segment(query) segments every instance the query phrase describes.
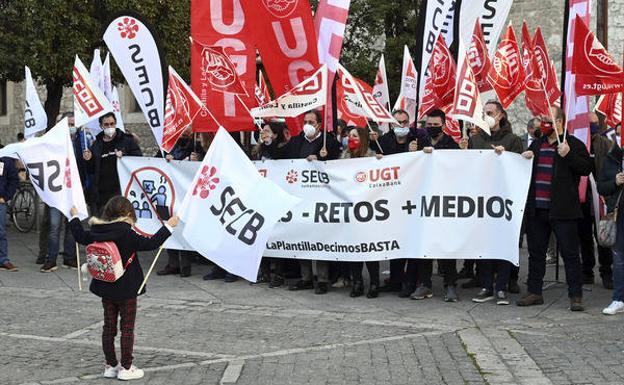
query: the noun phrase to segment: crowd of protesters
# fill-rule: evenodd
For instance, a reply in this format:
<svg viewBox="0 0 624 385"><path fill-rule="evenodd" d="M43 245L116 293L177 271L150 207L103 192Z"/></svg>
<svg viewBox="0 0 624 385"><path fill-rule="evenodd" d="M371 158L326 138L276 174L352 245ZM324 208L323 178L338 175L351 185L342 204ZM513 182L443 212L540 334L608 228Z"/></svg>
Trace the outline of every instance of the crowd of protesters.
<svg viewBox="0 0 624 385"><path fill-rule="evenodd" d="M571 311L583 311L582 284L593 284L597 253L601 282L605 289L613 290L612 301L602 312L607 315L624 312L624 216L616 218L617 236L612 249L598 244L593 202L600 201L608 213L617 212L622 199L624 182L623 162L624 153L616 139L620 133L606 127L603 117L589 112L591 139L588 147L574 136L564 132L566 118L561 108L553 107L550 115L531 119L523 136L514 135L507 113L498 101L488 101L484 109L490 133L468 124L466 134L458 143L446 133L446 115L440 110L430 111L425 120L410 125L409 113L400 109L393 112L396 123L385 132L376 129L350 126L339 120L333 132L324 133L322 115L316 110L303 115L303 131L294 137L284 122L268 121L253 137L255 145L246 151L252 160L285 159L329 160L387 156L399 153L421 151L426 154L448 150L491 150L501 155L505 151L517 153L534 163L519 247L526 241L528 252L527 292L515 302L519 307L544 304L543 289L546 264L563 261ZM39 252L36 261L43 273L55 272L59 254L63 257L63 268L77 268L75 242L84 244L100 237L114 237L126 261L138 250L152 249L162 245L178 218L160 218L168 224L152 239L134 236L130 228L137 216L129 201L122 197L117 170L117 159L124 156L143 156L137 136L119 129L114 114L110 113L99 118L101 132L93 136L90 130L75 126L72 113L61 116L67 118L81 180L92 217L90 232L84 232L82 224L74 218L68 222L59 210L46 206L39 225ZM337 262L263 258L257 282L273 288L288 284L288 291L312 290L319 295L337 288L349 288L350 297L376 298L383 292L417 300L433 298L434 262L428 259L390 259L389 278L380 283L380 262ZM133 366L131 341L136 307L137 283L144 278L138 261L134 272L109 287L93 280L91 291L102 298L105 312L106 360L105 377L141 378L142 371ZM457 259L439 259L436 272L442 276L444 302L457 302L460 297L457 288L459 280L463 289L479 288L472 301L482 303L491 301L499 305L510 305L509 294L520 294L519 268L504 260L464 260L459 271ZM25 166L11 158L1 158L0 163L0 269L17 272L17 268L8 258L6 229L7 203L15 193ZM168 161L202 161L214 137L208 133L196 134L185 132L170 153L160 154ZM168 263L156 274L190 277L193 263L208 263L198 252L168 250ZM232 282L239 278L213 264L202 279ZM117 314L122 316L122 361L116 362L113 344ZM591 175L595 178L599 199L595 200L589 187L583 200L578 196L581 178ZM364 268L367 272L369 285L365 289Z"/></svg>

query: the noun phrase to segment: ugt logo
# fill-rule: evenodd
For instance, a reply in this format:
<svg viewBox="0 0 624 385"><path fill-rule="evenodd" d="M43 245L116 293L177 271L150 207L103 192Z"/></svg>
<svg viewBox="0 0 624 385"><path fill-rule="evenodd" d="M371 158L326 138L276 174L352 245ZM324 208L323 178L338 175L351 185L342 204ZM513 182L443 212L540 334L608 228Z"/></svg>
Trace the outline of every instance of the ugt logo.
<svg viewBox="0 0 624 385"><path fill-rule="evenodd" d="M220 181L219 177L215 177L217 171L216 167L207 166L203 166L200 176L197 181L194 187L192 196L198 195L202 199L206 199L209 195L210 191L215 190L216 186Z"/></svg>

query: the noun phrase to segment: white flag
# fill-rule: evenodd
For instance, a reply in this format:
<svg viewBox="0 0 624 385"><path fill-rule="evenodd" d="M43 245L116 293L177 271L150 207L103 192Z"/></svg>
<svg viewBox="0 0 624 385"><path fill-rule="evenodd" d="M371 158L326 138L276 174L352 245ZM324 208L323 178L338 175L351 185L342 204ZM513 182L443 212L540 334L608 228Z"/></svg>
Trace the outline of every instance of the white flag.
<svg viewBox="0 0 624 385"><path fill-rule="evenodd" d="M480 93L470 62L465 45L460 40L459 45L459 56L456 89L453 106L452 114L454 119L461 120L472 123L484 130L490 136L490 128L484 120L483 111L484 111Z"/></svg>
<svg viewBox="0 0 624 385"><path fill-rule="evenodd" d="M373 88L373 95L377 102L385 108L388 109L390 108L390 104L388 84L385 63L384 55L382 54L379 62L378 71L375 80ZM379 125L383 133L388 132L389 128L389 123L384 123Z"/></svg>
<svg viewBox="0 0 624 385"><path fill-rule="evenodd" d="M251 109L251 116L255 118L268 117L296 117L306 112L320 107L325 105L327 97L328 68L326 63L312 75L286 93L276 99L256 108Z"/></svg>
<svg viewBox="0 0 624 385"><path fill-rule="evenodd" d="M88 214L82 186L76 162L73 146L66 117L55 126L43 136L30 139L24 142L10 144L0 150L0 157L18 155L28 169L28 174L33 186L43 201L50 206L59 209L67 218L71 218L70 211L73 205L77 208L80 220L87 218Z"/></svg>
<svg viewBox="0 0 624 385"><path fill-rule="evenodd" d="M93 58L91 64L89 68L89 73L93 82L102 92L106 96L104 89L104 71L99 48L94 50ZM86 127L95 135L102 131L99 124L98 120L92 120L86 124ZM107 100L111 100L107 98Z"/></svg>
<svg viewBox="0 0 624 385"><path fill-rule="evenodd" d="M417 93L417 81L418 75L408 48L407 46L404 46L404 52L401 85L400 93L394 106L393 110L401 109L406 111L409 115L410 125L414 122L416 117Z"/></svg>
<svg viewBox="0 0 624 385"><path fill-rule="evenodd" d="M112 91L111 98L111 104L113 108L113 112L115 113L117 124L117 128L125 132L125 128L121 111L121 107L120 103L118 90L116 86L114 86Z"/></svg>
<svg viewBox="0 0 624 385"><path fill-rule="evenodd" d="M112 102L113 100L112 91L113 93L112 81L110 69L110 55L108 52L103 63L102 80L102 90L107 99Z"/></svg>
<svg viewBox="0 0 624 385"><path fill-rule="evenodd" d="M300 199L292 196L284 191L274 183L263 177L225 129L221 127L218 132L188 190L178 215L184 224L182 236L192 247L205 257L231 273L242 277L255 283L261 259L266 246L266 242L274 226Z"/></svg>
<svg viewBox="0 0 624 385"><path fill-rule="evenodd" d="M40 131L44 131L47 127L47 115L38 95L29 67L25 66L26 95L25 100L25 120L24 134L26 138L30 138Z"/></svg>
<svg viewBox="0 0 624 385"><path fill-rule="evenodd" d="M111 104L106 98L101 90L91 78L84 65L76 55L73 71L73 84L74 104L75 126L83 126L105 114L113 111Z"/></svg>
<svg viewBox="0 0 624 385"><path fill-rule="evenodd" d="M472 0L470 1L462 1L460 11L459 30L460 40L465 45L469 47L476 20L480 20L486 44L491 58L495 54L497 47L498 40L504 27L512 5L513 0L490 1L491 0Z"/></svg>

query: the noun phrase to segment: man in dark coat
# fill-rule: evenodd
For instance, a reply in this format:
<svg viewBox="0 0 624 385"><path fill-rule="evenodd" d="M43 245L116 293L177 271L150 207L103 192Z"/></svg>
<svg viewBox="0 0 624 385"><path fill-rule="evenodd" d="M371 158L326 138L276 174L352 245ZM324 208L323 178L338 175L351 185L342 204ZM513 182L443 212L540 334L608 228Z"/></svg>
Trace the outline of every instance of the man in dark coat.
<svg viewBox="0 0 624 385"><path fill-rule="evenodd" d="M572 135L564 135L565 115L559 107L552 107L551 114L555 119L554 123L550 117L544 117L541 124L542 137L534 142L523 155L527 159L533 159L533 170L526 211L527 219L527 240L529 255L528 294L517 302L517 306L527 306L543 304L542 288L545 271L546 252L551 231L554 231L564 261L571 311L583 311L582 300L582 272L579 251L578 220L583 217L578 191L580 177L589 175L593 168L592 161L584 144Z"/></svg>

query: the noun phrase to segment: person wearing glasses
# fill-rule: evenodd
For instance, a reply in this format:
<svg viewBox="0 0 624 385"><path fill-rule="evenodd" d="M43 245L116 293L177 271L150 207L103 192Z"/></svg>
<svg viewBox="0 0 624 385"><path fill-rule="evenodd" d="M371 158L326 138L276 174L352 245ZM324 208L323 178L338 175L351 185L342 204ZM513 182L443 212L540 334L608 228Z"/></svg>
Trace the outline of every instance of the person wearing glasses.
<svg viewBox="0 0 624 385"><path fill-rule="evenodd" d="M108 200L114 196L121 194L117 169L117 159L125 155L132 156L142 156L142 152L133 136L125 133L118 128L115 115L111 112L104 115L99 118L99 122L102 132L98 134L90 149L83 151L83 157L87 164L87 171L93 175L92 191L91 195L93 202L90 203L96 210L98 215Z"/></svg>

